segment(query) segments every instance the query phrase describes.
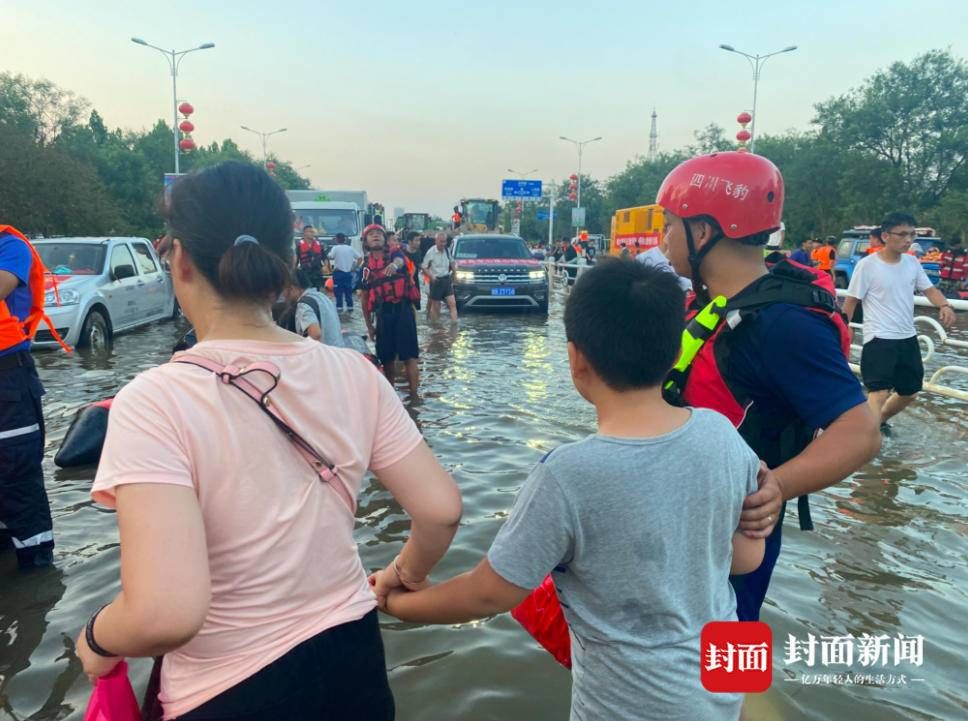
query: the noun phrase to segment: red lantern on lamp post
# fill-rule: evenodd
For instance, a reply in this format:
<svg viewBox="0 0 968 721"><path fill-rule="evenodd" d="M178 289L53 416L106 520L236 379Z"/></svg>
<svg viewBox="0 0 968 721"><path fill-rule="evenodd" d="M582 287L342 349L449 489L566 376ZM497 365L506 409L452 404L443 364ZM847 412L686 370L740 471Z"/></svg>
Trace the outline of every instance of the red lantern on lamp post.
<svg viewBox="0 0 968 721"><path fill-rule="evenodd" d="M270 174L274 174L274 172L276 168L276 164L274 161L270 160L266 162L265 166L267 170Z"/></svg>
<svg viewBox="0 0 968 721"><path fill-rule="evenodd" d="M746 129L748 124L752 121L752 117L750 113L744 111L739 114L736 119L742 128L736 133L736 138L739 143L738 151L748 151L747 145L750 141L752 137L752 133Z"/></svg>
<svg viewBox="0 0 968 721"><path fill-rule="evenodd" d="M188 101L182 103L178 106L178 110L185 118L179 123L178 128L183 134L183 138L179 141L178 146L181 152L186 153L195 150L197 146L191 137L190 133L194 131L195 125L187 118L196 111Z"/></svg>

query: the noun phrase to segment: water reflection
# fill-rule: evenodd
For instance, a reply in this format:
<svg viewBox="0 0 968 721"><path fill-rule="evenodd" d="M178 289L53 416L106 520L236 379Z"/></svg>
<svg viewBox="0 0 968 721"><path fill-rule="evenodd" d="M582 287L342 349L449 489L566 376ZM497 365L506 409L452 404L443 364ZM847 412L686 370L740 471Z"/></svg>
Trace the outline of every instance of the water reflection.
<svg viewBox="0 0 968 721"><path fill-rule="evenodd" d="M798 532L792 519L764 616L774 629L776 681L768 693L750 700L751 721L968 719L968 691L964 681L963 619L968 600L968 514L965 509L968 426L964 404L930 397L901 416L879 459L849 480L815 497L816 532ZM453 548L435 575L444 578L470 568L488 548L528 471L548 449L586 436L594 427L594 412L571 387L559 301L554 302L548 319L530 314L467 315L455 326L446 321L432 326L419 317L423 401L407 404L432 448L461 486L466 513ZM117 533L112 515L91 505L88 495L93 469L55 470L49 461L77 407L111 395L141 370L165 361L186 328L182 321L154 325L117 338L108 355L38 353L41 376L47 388L48 456L45 466L54 517L59 571L50 577L20 578L0 566L0 719L80 719L90 689L69 653L70 644L93 608L109 599L118 586ZM567 718L570 678L507 615L450 628L384 622L384 637L400 721L491 719L514 721ZM900 690L844 687L806 687L783 680L781 640L788 634L860 632L925 635L924 685ZM356 534L365 569L382 568L398 551L408 528L404 511L374 479L367 480L361 493ZM132 677L139 691L145 677L135 664ZM947 363L954 359L943 353L931 362ZM348 322L362 334L360 317Z"/></svg>

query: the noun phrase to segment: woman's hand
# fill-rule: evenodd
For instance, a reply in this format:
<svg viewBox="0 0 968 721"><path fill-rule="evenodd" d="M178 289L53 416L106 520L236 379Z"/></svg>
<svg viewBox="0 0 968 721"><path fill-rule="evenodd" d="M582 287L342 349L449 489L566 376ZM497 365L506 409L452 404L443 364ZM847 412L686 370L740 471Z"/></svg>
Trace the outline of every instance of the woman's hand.
<svg viewBox="0 0 968 721"><path fill-rule="evenodd" d="M386 610L387 596L394 590L402 592L421 590L433 585L428 577L422 581L414 583L406 583L402 580L394 567L395 560L384 569L369 576L368 580L377 598L378 605L381 610Z"/></svg>
<svg viewBox="0 0 968 721"><path fill-rule="evenodd" d="M82 664L83 669L93 686L97 679L109 673L117 664L123 660L121 657L104 657L94 653L87 644L86 637L86 633L83 629L75 644L75 651Z"/></svg>

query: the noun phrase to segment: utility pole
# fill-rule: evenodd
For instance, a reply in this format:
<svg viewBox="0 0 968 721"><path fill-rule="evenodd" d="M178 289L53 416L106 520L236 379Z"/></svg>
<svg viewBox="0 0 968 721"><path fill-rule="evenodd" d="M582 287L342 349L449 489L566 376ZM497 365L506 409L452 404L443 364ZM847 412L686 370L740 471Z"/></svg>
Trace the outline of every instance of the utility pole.
<svg viewBox="0 0 968 721"><path fill-rule="evenodd" d="M651 125L649 138L648 161L655 161L657 154L657 140L658 136L657 129L657 114L654 107L651 116Z"/></svg>

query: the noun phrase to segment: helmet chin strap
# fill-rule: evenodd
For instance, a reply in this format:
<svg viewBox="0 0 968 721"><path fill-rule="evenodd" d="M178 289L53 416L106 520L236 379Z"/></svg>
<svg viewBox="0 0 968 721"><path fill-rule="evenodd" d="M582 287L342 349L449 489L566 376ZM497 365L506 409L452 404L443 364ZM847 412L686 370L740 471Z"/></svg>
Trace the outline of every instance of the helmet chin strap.
<svg viewBox="0 0 968 721"><path fill-rule="evenodd" d="M697 297L701 296L704 282L701 276L700 271L701 264L703 259L724 236L721 231L714 235L702 248L697 251L695 245L690 225L688 219L682 219L687 244L688 256L688 261L690 265L693 285L693 290Z"/></svg>

